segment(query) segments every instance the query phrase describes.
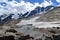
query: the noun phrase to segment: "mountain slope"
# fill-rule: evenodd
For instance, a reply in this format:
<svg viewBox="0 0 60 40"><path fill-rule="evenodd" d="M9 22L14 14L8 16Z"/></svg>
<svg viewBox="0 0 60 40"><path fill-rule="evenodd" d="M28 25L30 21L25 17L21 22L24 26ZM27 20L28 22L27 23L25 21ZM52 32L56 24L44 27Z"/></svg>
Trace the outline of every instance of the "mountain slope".
<svg viewBox="0 0 60 40"><path fill-rule="evenodd" d="M46 22L51 21L60 21L60 7L57 7L53 9L54 10L49 11L46 13L41 15L40 18L37 19L37 21L48 21Z"/></svg>
<svg viewBox="0 0 60 40"><path fill-rule="evenodd" d="M1 20L0 21L0 25L7 25L5 24L9 25L13 25L11 24L14 23L14 25L19 22L19 20L27 18L25 19L27 19L35 17L37 14L37 16L43 14L43 13L51 10L51 8L55 8L52 6L47 6L46 8L42 7L38 7L40 6L37 7L33 10L30 12L28 12L24 14L16 14L17 16L16 16L13 18L12 18L15 14L11 14L7 15L6 14L1 16L0 18ZM16 23L14 22L17 21ZM44 10L45 10L45 11L44 12ZM42 12L42 13L41 14L41 12ZM6 16L8 17L5 17ZM2 18L3 18L3 19L2 20ZM16 18L17 18L17 19L16 20Z"/></svg>

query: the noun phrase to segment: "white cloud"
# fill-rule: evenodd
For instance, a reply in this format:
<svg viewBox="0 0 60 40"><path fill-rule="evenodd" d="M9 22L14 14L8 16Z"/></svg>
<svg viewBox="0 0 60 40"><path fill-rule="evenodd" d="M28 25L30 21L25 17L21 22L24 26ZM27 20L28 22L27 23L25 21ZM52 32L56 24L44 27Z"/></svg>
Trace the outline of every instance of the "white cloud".
<svg viewBox="0 0 60 40"><path fill-rule="evenodd" d="M39 5L43 6L41 7L46 7L50 5L52 5L52 4L51 0L50 2L45 1Z"/></svg>
<svg viewBox="0 0 60 40"><path fill-rule="evenodd" d="M60 2L60 0L55 0L58 2Z"/></svg>
<svg viewBox="0 0 60 40"><path fill-rule="evenodd" d="M4 1L8 4L7 5L6 7L3 7L9 9L7 11L10 13L16 13L14 14L19 13L24 13L28 11L32 11L36 6L36 3L34 6L32 3L28 2L22 1L19 3L18 3L15 1L10 2ZM3 9L2 12L5 12ZM0 4L1 8L3 8L2 6L1 6Z"/></svg>
<svg viewBox="0 0 60 40"><path fill-rule="evenodd" d="M23 13L23 14L27 12L28 11L32 11L33 10L38 6L43 7L44 6L45 7L51 5L51 1L50 3L46 1L42 2L44 3L39 4L38 2L34 4L30 3L31 2L26 2L22 0L19 2L21 3L19 3L15 1L7 2L9 1L5 0L3 1L7 3L7 6L6 7L2 7L0 4L0 7L3 8L7 8L9 10L4 11L4 9L2 11L2 13L0 13L0 14L4 14L5 12L7 15L7 11L9 15L11 13L17 14L18 13ZM1 1L3 0L0 0ZM2 9L0 9L0 10L1 10Z"/></svg>

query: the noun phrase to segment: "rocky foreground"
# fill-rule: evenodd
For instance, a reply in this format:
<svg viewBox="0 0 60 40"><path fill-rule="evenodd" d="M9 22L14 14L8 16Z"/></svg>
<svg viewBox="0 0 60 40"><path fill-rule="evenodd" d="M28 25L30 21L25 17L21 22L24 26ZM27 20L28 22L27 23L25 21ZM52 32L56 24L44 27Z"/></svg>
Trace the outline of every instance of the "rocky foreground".
<svg viewBox="0 0 60 40"><path fill-rule="evenodd" d="M3 26L3 28L2 29L0 29L0 40L60 40L60 27L53 27L53 28L36 28L36 27L32 26L32 24L24 25L23 26L16 26L16 27L7 27L7 26ZM3 30L2 30L3 29Z"/></svg>

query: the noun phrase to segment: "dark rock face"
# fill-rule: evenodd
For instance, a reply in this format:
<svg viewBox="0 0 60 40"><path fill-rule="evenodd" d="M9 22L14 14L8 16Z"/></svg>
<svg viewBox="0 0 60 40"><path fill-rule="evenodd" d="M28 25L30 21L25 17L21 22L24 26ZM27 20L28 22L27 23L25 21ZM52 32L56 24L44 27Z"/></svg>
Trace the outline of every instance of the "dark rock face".
<svg viewBox="0 0 60 40"><path fill-rule="evenodd" d="M35 39L38 40L42 40L40 37L39 39Z"/></svg>
<svg viewBox="0 0 60 40"><path fill-rule="evenodd" d="M2 25L6 22L11 20L12 19L12 15L15 15L13 14L8 15L10 16L4 15L0 17L0 25ZM2 20L1 19L3 17L6 16L8 16Z"/></svg>
<svg viewBox="0 0 60 40"><path fill-rule="evenodd" d="M7 21L12 19L12 15L13 15L15 14L11 14L3 20L1 21Z"/></svg>
<svg viewBox="0 0 60 40"><path fill-rule="evenodd" d="M53 40L60 40L60 35L53 35Z"/></svg>
<svg viewBox="0 0 60 40"><path fill-rule="evenodd" d="M42 7L37 6L35 9L37 12L38 14L40 12L41 8ZM44 9L43 8L43 10L44 10Z"/></svg>
<svg viewBox="0 0 60 40"><path fill-rule="evenodd" d="M9 29L11 30L6 30L6 32L9 32L16 33L17 31L13 29Z"/></svg>
<svg viewBox="0 0 60 40"><path fill-rule="evenodd" d="M48 11L52 8L55 8L52 6L48 6L43 10Z"/></svg>
<svg viewBox="0 0 60 40"><path fill-rule="evenodd" d="M54 40L50 37L46 37L46 39L44 40Z"/></svg>
<svg viewBox="0 0 60 40"><path fill-rule="evenodd" d="M52 30L48 31L55 34L56 32Z"/></svg>
<svg viewBox="0 0 60 40"><path fill-rule="evenodd" d="M27 36L22 36L18 39L21 40L26 40L32 38L30 39L34 39L35 38L28 36L30 35L25 35Z"/></svg>
<svg viewBox="0 0 60 40"><path fill-rule="evenodd" d="M57 27L57 29L60 29L60 27Z"/></svg>
<svg viewBox="0 0 60 40"><path fill-rule="evenodd" d="M6 36L0 37L0 40L15 40L14 37L15 36L9 35L11 36Z"/></svg>
<svg viewBox="0 0 60 40"><path fill-rule="evenodd" d="M41 12L44 12L44 7L42 7L41 10Z"/></svg>
<svg viewBox="0 0 60 40"><path fill-rule="evenodd" d="M3 40L16 40L13 38L15 37L11 35L10 36L6 36L2 37L5 39Z"/></svg>
<svg viewBox="0 0 60 40"><path fill-rule="evenodd" d="M26 12L23 16L22 14L22 18L26 17L25 16L29 14L29 12Z"/></svg>
<svg viewBox="0 0 60 40"><path fill-rule="evenodd" d="M4 38L2 37L0 37L0 40L4 40Z"/></svg>

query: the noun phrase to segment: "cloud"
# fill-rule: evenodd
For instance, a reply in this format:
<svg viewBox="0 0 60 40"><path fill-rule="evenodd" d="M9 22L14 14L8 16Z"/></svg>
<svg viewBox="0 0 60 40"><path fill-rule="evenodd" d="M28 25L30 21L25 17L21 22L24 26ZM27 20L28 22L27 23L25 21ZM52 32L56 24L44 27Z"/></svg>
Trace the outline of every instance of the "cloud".
<svg viewBox="0 0 60 40"><path fill-rule="evenodd" d="M1 10L2 8L2 12L0 14L0 15L5 13L6 14L10 14L11 13L15 14L20 13L18 14L22 13L23 14L27 12L28 11L29 12L33 10L38 6L42 7L46 7L52 4L52 2L49 2L45 1L40 4L38 3L40 2L36 2L33 4L29 2L26 2L22 0L18 3L19 2L12 0L14 1L9 1L9 2L6 0L3 1L7 3L7 5L5 7L1 5L0 6L1 9L0 8L0 12ZM1 0L0 0L0 2L4 2ZM4 12L4 10L5 10L5 11Z"/></svg>
<svg viewBox="0 0 60 40"><path fill-rule="evenodd" d="M60 0L55 0L58 2L60 2Z"/></svg>
<svg viewBox="0 0 60 40"><path fill-rule="evenodd" d="M8 10L8 15L10 13L15 13L13 14L19 13L23 13L23 14L28 11L31 11L37 6L39 5L36 5L36 2L34 6L32 3L28 2L22 1L19 3L15 1L13 1L9 2L4 0L5 3L6 1L7 5L6 7L2 6L1 4L0 6L3 10L2 9L2 14L7 13ZM4 9L6 8L7 10L5 12ZM1 0L0 2L2 2ZM1 9L0 8L0 10L1 10ZM1 14L1 13L0 12L0 14Z"/></svg>
<svg viewBox="0 0 60 40"><path fill-rule="evenodd" d="M39 5L42 5L42 7L46 7L52 5L52 2L51 1L47 2L49 1L45 1Z"/></svg>

